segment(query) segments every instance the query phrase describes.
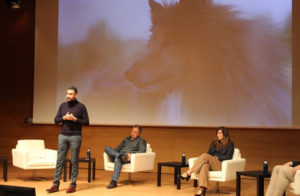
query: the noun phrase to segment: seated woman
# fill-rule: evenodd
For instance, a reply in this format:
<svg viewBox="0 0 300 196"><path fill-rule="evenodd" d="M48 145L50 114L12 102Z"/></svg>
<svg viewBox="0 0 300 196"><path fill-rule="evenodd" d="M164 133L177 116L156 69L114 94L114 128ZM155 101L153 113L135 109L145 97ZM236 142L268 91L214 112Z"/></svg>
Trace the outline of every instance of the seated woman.
<svg viewBox="0 0 300 196"><path fill-rule="evenodd" d="M207 153L200 155L194 163L193 167L181 175L180 178L187 181L190 179L192 173L198 174L199 178L198 183L199 181L200 188L198 192L195 196L205 196L207 188L209 176L209 170L216 171L220 171L221 169L222 161L232 159L233 154L234 150L234 145L232 141L230 140L230 136L228 131L225 127L221 127L216 130L216 138L215 140L211 142L210 147Z"/></svg>
<svg viewBox="0 0 300 196"><path fill-rule="evenodd" d="M293 162L288 162L283 165L278 165L274 167L269 185L266 194L266 196L282 196L289 183L290 183L294 181L294 177L296 173L296 171L300 169L300 161L291 161Z"/></svg>

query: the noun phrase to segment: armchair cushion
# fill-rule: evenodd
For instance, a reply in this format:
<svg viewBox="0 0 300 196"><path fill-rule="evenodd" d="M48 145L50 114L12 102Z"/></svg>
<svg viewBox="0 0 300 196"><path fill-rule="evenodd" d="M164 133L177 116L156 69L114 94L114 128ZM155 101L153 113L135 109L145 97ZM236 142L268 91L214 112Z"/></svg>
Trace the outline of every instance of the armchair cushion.
<svg viewBox="0 0 300 196"><path fill-rule="evenodd" d="M113 171L114 169L114 162L110 162L108 163L107 164L107 168L105 170ZM131 167L130 163L127 163L122 165L122 170L124 170L128 171L132 168Z"/></svg>
<svg viewBox="0 0 300 196"><path fill-rule="evenodd" d="M34 158L36 159L31 159L31 161L28 161L27 164L29 167L40 166L52 166L53 164L53 162L48 161L44 159Z"/></svg>
<svg viewBox="0 0 300 196"><path fill-rule="evenodd" d="M28 159L29 160L37 160L46 159L46 154L45 149L41 150L30 151L30 153L27 153Z"/></svg>
<svg viewBox="0 0 300 196"><path fill-rule="evenodd" d="M221 178L222 176L222 171L210 171L209 174L209 178Z"/></svg>

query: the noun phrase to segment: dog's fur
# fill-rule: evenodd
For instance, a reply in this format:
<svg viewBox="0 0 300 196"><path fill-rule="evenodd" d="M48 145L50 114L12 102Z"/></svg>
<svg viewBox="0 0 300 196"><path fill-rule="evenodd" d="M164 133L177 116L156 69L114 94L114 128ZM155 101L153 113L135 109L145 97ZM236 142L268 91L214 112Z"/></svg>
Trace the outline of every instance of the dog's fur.
<svg viewBox="0 0 300 196"><path fill-rule="evenodd" d="M170 4L159 4L153 0L149 0L152 19L152 34L146 51L125 73L126 78L140 90L142 98L140 104L144 102L155 111L157 123L215 125L219 124L228 125L261 126L284 126L291 125L291 52L288 44L283 41L284 34L270 24L266 18L247 19L239 17L237 11L233 11L231 6L216 5L210 0L182 0L178 3Z"/></svg>

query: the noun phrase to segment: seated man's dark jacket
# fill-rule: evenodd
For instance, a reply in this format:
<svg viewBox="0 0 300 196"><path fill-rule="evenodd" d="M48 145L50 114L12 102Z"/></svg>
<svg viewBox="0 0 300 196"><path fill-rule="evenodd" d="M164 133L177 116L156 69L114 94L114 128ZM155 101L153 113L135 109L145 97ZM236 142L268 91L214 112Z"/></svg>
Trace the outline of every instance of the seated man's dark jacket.
<svg viewBox="0 0 300 196"><path fill-rule="evenodd" d="M137 137L133 140L131 140L131 136L124 138L120 145L116 148L114 149L121 154L134 153L142 153L146 152L146 143L145 139L139 136Z"/></svg>
<svg viewBox="0 0 300 196"><path fill-rule="evenodd" d="M232 159L234 151L234 143L231 141L229 141L227 145L224 149L217 149L214 144L214 142L213 141L210 145L209 151L208 149L208 154L210 154L210 155L218 157L218 160L222 162L222 161Z"/></svg>

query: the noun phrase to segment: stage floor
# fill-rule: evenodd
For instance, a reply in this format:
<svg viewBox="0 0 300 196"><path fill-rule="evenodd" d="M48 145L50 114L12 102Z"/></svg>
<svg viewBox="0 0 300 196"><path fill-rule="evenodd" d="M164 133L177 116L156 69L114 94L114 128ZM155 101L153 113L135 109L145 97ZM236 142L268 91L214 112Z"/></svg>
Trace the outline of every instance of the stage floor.
<svg viewBox="0 0 300 196"><path fill-rule="evenodd" d="M173 183L173 174L162 174L161 186L157 188L156 181L157 176L156 173L133 173L131 176L132 181L129 185L127 173L121 173L120 179L118 183L118 187L114 189L106 189L106 186L109 182L113 173L102 170L96 170L96 179L90 183L87 182L87 168L80 168L77 183L77 191L70 195L75 196L92 196L96 195L107 196L118 196L122 195L124 196L128 195L133 196L169 196L173 195L182 196L192 196L197 192L198 188L193 188L193 182L182 182L180 191L176 189L176 187ZM2 175L2 166L0 166L0 185L9 185L31 187L36 187L36 196L50 196L45 190L51 186L54 170L36 170L36 176L45 178L45 181L34 181L31 179L32 175L32 171L26 171L9 165L8 170L8 181L4 182ZM256 196L256 180L252 178L247 178L243 177L241 183L241 195L246 196ZM235 192L235 188L236 182L234 181L230 181L232 182L220 183L220 189L223 191ZM66 189L68 188L70 181L64 182L61 179L60 191L52 194L50 194L55 196L66 195ZM214 182L209 182L209 191L215 190L216 187ZM265 191L266 191L269 181L265 179ZM231 194L223 194L225 195L232 196L236 193ZM288 192L287 192L288 196L294 195ZM217 195L213 193L208 194L212 196Z"/></svg>

